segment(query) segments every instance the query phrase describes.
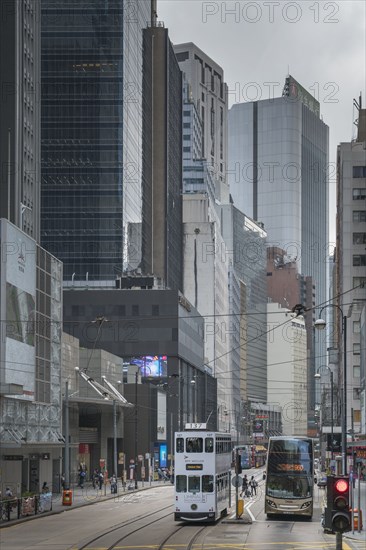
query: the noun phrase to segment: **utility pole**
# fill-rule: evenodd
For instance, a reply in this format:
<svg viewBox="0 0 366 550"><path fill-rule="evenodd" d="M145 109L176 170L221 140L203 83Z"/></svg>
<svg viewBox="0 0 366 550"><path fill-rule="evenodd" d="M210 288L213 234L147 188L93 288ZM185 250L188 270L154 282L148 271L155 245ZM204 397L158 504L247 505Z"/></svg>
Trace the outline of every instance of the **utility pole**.
<svg viewBox="0 0 366 550"><path fill-rule="evenodd" d="M113 429L114 449L114 453L113 458L114 456L113 464L114 474L116 478L117 482L117 487L118 489L118 484L117 463L117 428L116 401L114 398L113 403Z"/></svg>
<svg viewBox="0 0 366 550"><path fill-rule="evenodd" d="M68 384L68 380L66 380L65 385L65 429L64 427L65 438L65 489L69 491L70 485L70 455L69 432L69 401Z"/></svg>

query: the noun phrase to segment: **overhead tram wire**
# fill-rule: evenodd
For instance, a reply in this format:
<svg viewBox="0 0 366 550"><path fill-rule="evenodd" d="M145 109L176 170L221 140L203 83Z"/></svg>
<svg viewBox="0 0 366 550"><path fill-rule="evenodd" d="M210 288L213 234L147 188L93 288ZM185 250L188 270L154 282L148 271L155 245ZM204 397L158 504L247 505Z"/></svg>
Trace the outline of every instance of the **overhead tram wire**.
<svg viewBox="0 0 366 550"><path fill-rule="evenodd" d="M255 341L259 338L264 336L273 331L283 326L296 318L298 314L287 321L276 326L263 333L259 336L245 342L245 343L233 348L227 352L221 355L214 358L210 361L204 363L201 368L216 360L221 358L235 350L240 349L244 346ZM336 299L358 288L363 287L363 284L361 284L331 298L320 304L307 309L303 308L305 313L322 307L329 302L332 302ZM285 361L271 364L266 366L271 366L285 364L291 361ZM9 363L13 363L27 365L31 365L31 363L19 363L16 361L6 361ZM178 317L156 317L162 319L175 319ZM93 351L97 342L97 337L94 341ZM226 373L234 372L230 370L228 371L222 371ZM231 314L237 316L246 314ZM98 329L99 333L100 328L103 323L101 323ZM90 325L90 321L82 323L84 324L89 323ZM318 358L324 358L324 356L319 356ZM146 318L151 320L151 316ZM109 320L109 324L114 322ZM347 305L350 305L354 302L351 302ZM81 322L74 322L79 324ZM88 362L90 364L90 357ZM124 317L123 320L127 320ZM195 316L198 317L203 317L201 316ZM227 314L222 314L225 316ZM348 352L351 353L351 350ZM88 364L86 368L88 368Z"/></svg>

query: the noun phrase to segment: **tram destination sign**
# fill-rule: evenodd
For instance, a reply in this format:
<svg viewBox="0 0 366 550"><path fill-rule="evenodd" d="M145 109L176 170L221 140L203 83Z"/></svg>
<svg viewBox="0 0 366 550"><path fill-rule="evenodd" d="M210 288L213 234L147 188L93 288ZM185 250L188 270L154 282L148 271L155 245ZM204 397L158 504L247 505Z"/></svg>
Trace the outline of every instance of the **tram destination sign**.
<svg viewBox="0 0 366 550"><path fill-rule="evenodd" d="M186 464L186 470L203 470L203 464Z"/></svg>
<svg viewBox="0 0 366 550"><path fill-rule="evenodd" d="M206 430L207 428L207 423L186 423L185 425L185 429L188 430Z"/></svg>

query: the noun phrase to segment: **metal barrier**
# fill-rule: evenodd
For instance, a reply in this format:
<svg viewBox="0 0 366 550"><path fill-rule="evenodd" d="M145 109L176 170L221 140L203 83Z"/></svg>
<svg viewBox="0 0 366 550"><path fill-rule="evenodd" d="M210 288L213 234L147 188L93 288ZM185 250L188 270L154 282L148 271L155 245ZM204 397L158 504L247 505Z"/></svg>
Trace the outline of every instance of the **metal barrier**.
<svg viewBox="0 0 366 550"><path fill-rule="evenodd" d="M35 515L52 510L52 493L45 493L28 497L0 499L0 524L5 522L14 520L33 515Z"/></svg>

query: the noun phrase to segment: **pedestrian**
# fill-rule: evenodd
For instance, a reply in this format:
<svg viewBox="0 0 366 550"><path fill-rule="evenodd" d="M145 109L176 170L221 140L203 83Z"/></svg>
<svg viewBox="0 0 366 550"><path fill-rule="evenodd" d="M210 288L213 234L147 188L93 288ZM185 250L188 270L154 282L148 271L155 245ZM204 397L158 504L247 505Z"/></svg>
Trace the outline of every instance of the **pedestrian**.
<svg viewBox="0 0 366 550"><path fill-rule="evenodd" d="M93 488L95 489L97 487L99 479L98 472L99 471L95 468L93 472L92 479Z"/></svg>
<svg viewBox="0 0 366 550"><path fill-rule="evenodd" d="M64 491L65 488L65 474L61 474L61 486Z"/></svg>
<svg viewBox="0 0 366 550"><path fill-rule="evenodd" d="M111 493L113 494L117 493L117 479L115 475L113 474L111 478L110 477Z"/></svg>
<svg viewBox="0 0 366 550"><path fill-rule="evenodd" d="M5 496L9 498L12 498L13 496L13 494L10 488L8 487L6 487Z"/></svg>
<svg viewBox="0 0 366 550"><path fill-rule="evenodd" d="M255 481L254 476L251 476L250 484L251 492L251 496L252 496L257 494L257 489L256 489L258 484L256 480Z"/></svg>
<svg viewBox="0 0 366 550"><path fill-rule="evenodd" d="M86 474L84 470L81 470L79 473L79 482L78 486L81 488L85 487L84 486L84 482Z"/></svg>
<svg viewBox="0 0 366 550"><path fill-rule="evenodd" d="M98 477L99 486L99 490L102 490L103 483L104 481L104 477L103 472L100 471Z"/></svg>
<svg viewBox="0 0 366 550"><path fill-rule="evenodd" d="M247 496L248 488L248 481L246 473L243 478L242 487L242 489L241 496Z"/></svg>
<svg viewBox="0 0 366 550"><path fill-rule="evenodd" d="M44 482L42 488L42 492L43 494L51 492L49 490L49 488L47 485L47 482Z"/></svg>

